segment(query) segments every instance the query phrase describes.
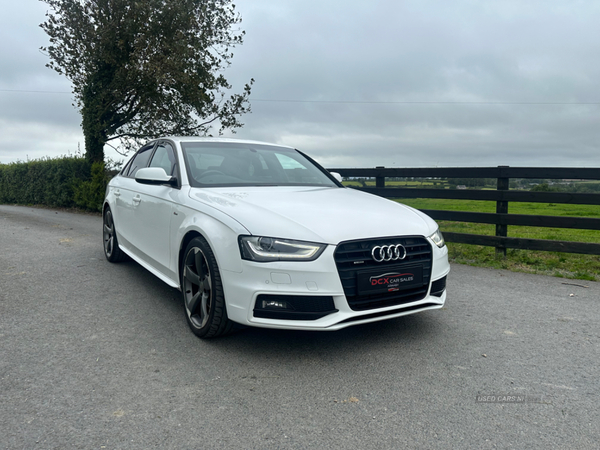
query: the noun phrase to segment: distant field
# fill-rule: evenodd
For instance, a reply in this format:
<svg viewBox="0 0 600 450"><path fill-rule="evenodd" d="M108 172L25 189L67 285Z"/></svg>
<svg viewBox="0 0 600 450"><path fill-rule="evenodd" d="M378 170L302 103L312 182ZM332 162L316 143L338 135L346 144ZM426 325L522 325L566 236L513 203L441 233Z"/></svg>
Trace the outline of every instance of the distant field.
<svg viewBox="0 0 600 450"><path fill-rule="evenodd" d="M508 249L506 258L497 258L493 247L448 243L451 260L456 263L488 267L501 268L516 271L542 274L560 277L600 281L600 256ZM526 238L600 243L600 231L534 227L508 226L508 236ZM508 213L556 216L600 217L600 207L593 205L578 205L526 203L510 202ZM396 199L398 201L418 209L444 210L494 213L496 209L496 202L468 200L422 199ZM487 235L495 235L495 225L460 222L438 221L442 231ZM416 188L427 187L446 189L450 187L446 180L436 180L419 179L407 181L386 181L386 187L399 187ZM371 180L362 181L344 181L346 186L375 186L375 181ZM587 184L596 184L600 182L575 182L570 185ZM494 189L490 186L478 189Z"/></svg>
<svg viewBox="0 0 600 450"><path fill-rule="evenodd" d="M435 186L441 189L449 186L447 182L443 180L425 180L421 181L386 181L386 187L412 187L414 188L430 186ZM358 181L345 181L342 183L346 186L354 186L358 187L362 186L362 183ZM365 185L369 187L375 187L375 181L373 180L365 181Z"/></svg>
<svg viewBox="0 0 600 450"><path fill-rule="evenodd" d="M499 268L522 272L535 273L567 278L600 281L600 256L518 250L508 249L506 259L498 259L495 254L495 249L491 247L448 243L451 261L458 263L479 266ZM600 231L550 228L508 226L508 236L528 238L600 243ZM534 203L514 203L509 203L509 213L557 216L600 217L600 207L591 205L542 204ZM482 201L431 199L398 199L400 202L418 209L431 209L482 212L495 212L495 203ZM443 221L438 221L442 231L489 235L495 235L495 225Z"/></svg>
<svg viewBox="0 0 600 450"><path fill-rule="evenodd" d="M446 189L453 188L462 183L455 180L456 184L449 183L447 179L418 179L406 181L394 181L386 180L385 186L390 187L423 188L429 188ZM552 183L548 186L549 190L556 190L568 192L600 192L600 180L576 180L567 182ZM530 180L513 180L516 184L511 183L511 189L520 189L529 190L543 180L538 180L538 182L530 182ZM356 180L344 181L343 184L347 186L355 186L359 187L363 185L370 187L375 187L375 179L367 179L362 181ZM476 189L496 189L496 180L488 180L487 186L480 186ZM583 188L589 188L586 190L580 190Z"/></svg>

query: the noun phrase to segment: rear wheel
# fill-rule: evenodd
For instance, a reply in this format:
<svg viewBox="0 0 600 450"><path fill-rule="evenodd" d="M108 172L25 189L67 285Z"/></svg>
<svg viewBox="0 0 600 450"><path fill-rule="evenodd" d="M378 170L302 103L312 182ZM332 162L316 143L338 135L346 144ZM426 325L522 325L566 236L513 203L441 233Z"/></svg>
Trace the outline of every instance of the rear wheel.
<svg viewBox="0 0 600 450"><path fill-rule="evenodd" d="M103 213L103 241L104 253L107 260L111 262L118 262L126 260L127 256L119 247L115 230L114 222L111 210L108 206Z"/></svg>
<svg viewBox="0 0 600 450"><path fill-rule="evenodd" d="M191 240L185 251L181 273L181 282L186 318L191 329L200 338L210 338L220 336L231 332L234 328L234 323L228 319L225 303L223 288L217 263L213 252L205 239L200 236Z"/></svg>

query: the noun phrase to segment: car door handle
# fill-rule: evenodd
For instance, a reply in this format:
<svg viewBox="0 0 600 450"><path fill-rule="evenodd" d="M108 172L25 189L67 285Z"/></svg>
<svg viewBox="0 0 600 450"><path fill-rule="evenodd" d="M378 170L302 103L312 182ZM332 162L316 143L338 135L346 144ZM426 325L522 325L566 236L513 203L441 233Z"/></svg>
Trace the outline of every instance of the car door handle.
<svg viewBox="0 0 600 450"><path fill-rule="evenodd" d="M120 194L120 190L116 190L113 192L114 196L118 197L122 194Z"/></svg>
<svg viewBox="0 0 600 450"><path fill-rule="evenodd" d="M139 196L135 196L137 197L133 197L133 203L137 205L138 204L141 202L141 197Z"/></svg>

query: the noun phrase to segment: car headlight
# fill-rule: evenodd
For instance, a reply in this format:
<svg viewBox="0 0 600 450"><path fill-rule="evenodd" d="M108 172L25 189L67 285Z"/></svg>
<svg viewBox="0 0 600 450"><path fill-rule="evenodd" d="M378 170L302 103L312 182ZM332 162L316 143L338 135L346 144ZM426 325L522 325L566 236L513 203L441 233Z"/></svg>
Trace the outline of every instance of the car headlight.
<svg viewBox="0 0 600 450"><path fill-rule="evenodd" d="M444 247L445 243L445 241L441 232L438 228L433 234L428 237L440 248Z"/></svg>
<svg viewBox="0 0 600 450"><path fill-rule="evenodd" d="M242 259L260 262L285 261L312 261L318 258L325 249L326 245L322 244L300 241L268 237L252 236L239 236L239 242Z"/></svg>

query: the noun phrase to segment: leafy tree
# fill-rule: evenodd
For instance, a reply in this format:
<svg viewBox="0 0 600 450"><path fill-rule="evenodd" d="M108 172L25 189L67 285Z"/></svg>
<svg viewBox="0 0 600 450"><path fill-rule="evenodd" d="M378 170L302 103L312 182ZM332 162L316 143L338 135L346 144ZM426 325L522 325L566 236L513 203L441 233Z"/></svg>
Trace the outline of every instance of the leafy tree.
<svg viewBox="0 0 600 450"><path fill-rule="evenodd" d="M81 112L87 159L92 162L104 160L104 144L117 139L119 149L128 150L144 140L166 134L181 135L205 135L218 128L218 134L241 127L240 116L250 111L249 98L253 78L244 88L243 93L225 96L231 86L221 72L231 64L233 47L242 43L244 32L237 27L241 20L230 0L40 0L49 5L53 11L47 13L47 20L39 26L50 36L50 46L41 48L51 58L48 67L64 75L72 82L76 105Z"/></svg>
<svg viewBox="0 0 600 450"><path fill-rule="evenodd" d="M538 184L531 189L531 191L542 192L550 192L559 191L555 187L551 187L547 182L542 182L544 183Z"/></svg>

